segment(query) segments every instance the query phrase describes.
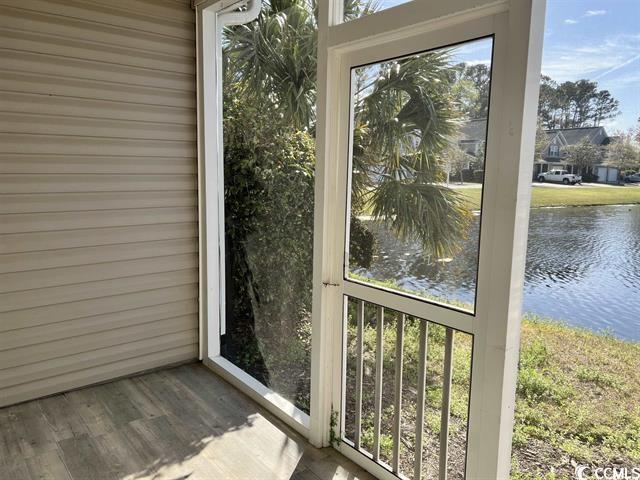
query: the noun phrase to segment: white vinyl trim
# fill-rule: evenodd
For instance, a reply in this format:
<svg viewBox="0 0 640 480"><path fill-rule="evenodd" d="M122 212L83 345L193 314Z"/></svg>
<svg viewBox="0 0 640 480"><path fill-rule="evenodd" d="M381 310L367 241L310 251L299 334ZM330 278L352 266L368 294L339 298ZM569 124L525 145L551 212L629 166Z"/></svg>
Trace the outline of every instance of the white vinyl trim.
<svg viewBox="0 0 640 480"><path fill-rule="evenodd" d="M204 364L216 373L282 420L288 425L305 437L309 437L309 431L310 419L309 415L294 406L291 402L267 387L247 373L223 357L219 356L213 359L205 359Z"/></svg>
<svg viewBox="0 0 640 480"><path fill-rule="evenodd" d="M467 465L468 478L509 478L510 465L522 302L531 188L531 160L534 156L534 150L545 9L545 0L513 0L497 31L494 49L494 70L489 125L489 141L487 145L487 159L495 159L486 163L484 211L478 283L477 310L478 327L474 341Z"/></svg>
<svg viewBox="0 0 640 480"><path fill-rule="evenodd" d="M196 5L197 20L198 70L198 96L199 182L200 232L201 254L200 260L201 300L201 342L200 359L213 358L220 356L220 335L225 334L224 233L224 191L222 109L222 55L221 34L224 26L248 23L259 15L261 4L260 0L237 0L233 1L206 2ZM246 5L246 10L238 12L236 7Z"/></svg>
<svg viewBox="0 0 640 480"><path fill-rule="evenodd" d="M364 300L370 303L382 305L388 308L416 317L429 319L429 321L467 333L473 334L476 327L473 314L458 310L446 305L418 297L404 295L392 290L357 282L343 280L343 287L344 295Z"/></svg>

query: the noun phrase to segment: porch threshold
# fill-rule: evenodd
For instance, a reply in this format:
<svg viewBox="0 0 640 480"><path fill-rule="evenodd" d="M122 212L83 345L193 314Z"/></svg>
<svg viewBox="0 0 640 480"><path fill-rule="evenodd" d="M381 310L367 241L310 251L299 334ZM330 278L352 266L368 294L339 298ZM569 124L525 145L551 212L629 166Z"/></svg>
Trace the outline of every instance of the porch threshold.
<svg viewBox="0 0 640 480"><path fill-rule="evenodd" d="M334 450L313 448L303 437L200 363L192 363L69 392L0 409L0 478L68 480L119 479L215 480L226 479L248 480L279 479L319 480L330 479L372 479L372 476Z"/></svg>

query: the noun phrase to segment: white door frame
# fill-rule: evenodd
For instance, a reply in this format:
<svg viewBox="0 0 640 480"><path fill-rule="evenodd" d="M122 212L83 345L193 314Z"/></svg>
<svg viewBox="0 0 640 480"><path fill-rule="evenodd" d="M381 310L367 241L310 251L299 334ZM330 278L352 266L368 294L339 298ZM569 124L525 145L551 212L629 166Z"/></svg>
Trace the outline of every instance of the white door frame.
<svg viewBox="0 0 640 480"><path fill-rule="evenodd" d="M515 398L521 310L531 185L531 162L533 158L545 6L544 0L514 0L508 1L449 0L427 3L415 1L347 23L341 23L339 7L332 2L320 2L320 29L318 59L317 163L313 323L311 441L317 445L327 445L332 435L329 425L342 417L344 345L344 295L351 295L474 334L467 464L467 478L508 479ZM443 46L489 35L494 35L491 99L484 187L479 268L475 314L464 313L378 290L372 298L372 288L344 279L347 167L346 154L349 148L350 66ZM392 478L391 474L345 444L340 444L339 450L378 476Z"/></svg>
<svg viewBox="0 0 640 480"><path fill-rule="evenodd" d="M221 288L222 182L220 81L217 61L219 13L235 2L206 0L196 3L198 39L198 98L201 318L201 359L305 436L316 446L329 446L332 420L340 408L342 392L344 293L363 293L358 285L345 284L343 277L346 172L340 148L348 143L349 126L339 119L349 118L344 63L349 53L369 48L396 48L384 44L400 45L416 35L436 47L484 35L468 35L472 31L495 35L491 101L485 177L478 285L475 316L423 303L416 315L474 334L474 342L467 464L467 479L508 479L519 342L519 334L530 197L531 169L534 148L545 4L545 0L417 0L343 24L341 0L319 0L317 143L312 329L311 416L306 418L289 403L220 357ZM380 472L356 455L353 459L383 477L386 471ZM393 301L393 294L383 300Z"/></svg>

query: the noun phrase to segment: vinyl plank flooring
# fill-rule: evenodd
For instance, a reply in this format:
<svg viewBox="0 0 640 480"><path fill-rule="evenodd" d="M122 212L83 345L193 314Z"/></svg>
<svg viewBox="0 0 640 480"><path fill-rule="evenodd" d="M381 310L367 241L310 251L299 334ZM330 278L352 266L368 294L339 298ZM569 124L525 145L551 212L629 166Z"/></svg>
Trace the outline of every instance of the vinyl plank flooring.
<svg viewBox="0 0 640 480"><path fill-rule="evenodd" d="M7 440L18 446L22 458L29 458L50 451L57 449L56 439L53 431L44 417L42 410L37 402L27 402L9 408L10 426L8 429L13 435Z"/></svg>
<svg viewBox="0 0 640 480"><path fill-rule="evenodd" d="M197 445L190 445L181 441L180 436L173 430L167 416L136 421L131 424L132 428L143 442L147 444L152 451L156 451L155 457L152 463L148 463L140 473L143 478L180 478L190 473L189 468L184 465L185 460L199 453Z"/></svg>
<svg viewBox="0 0 640 480"><path fill-rule="evenodd" d="M190 447L187 443L182 441L178 434L173 427L167 416L163 416L152 419L137 421L131 425L132 429L149 445L158 450L159 456L158 460L165 463L170 463L178 460L191 453Z"/></svg>
<svg viewBox="0 0 640 480"><path fill-rule="evenodd" d="M231 385L216 375L203 375L199 369L194 369L192 365L185 365L173 369L164 371L164 375L170 375L184 385L188 386L191 390L209 400L212 399L231 398L236 402L237 408L248 408L251 402Z"/></svg>
<svg viewBox="0 0 640 480"><path fill-rule="evenodd" d="M320 480L319 477L309 470L295 470L291 477L291 480Z"/></svg>
<svg viewBox="0 0 640 480"><path fill-rule="evenodd" d="M254 456L272 472L275 478L288 479L290 474L294 471L304 453L304 444L293 439L281 430L277 428L266 418L262 416L256 416L249 427L237 431L235 437L244 444L247 450L253 452Z"/></svg>
<svg viewBox="0 0 640 480"><path fill-rule="evenodd" d="M196 397L205 407L205 412L207 419L211 424L231 429L235 425L246 422L246 412L251 409L255 409L252 402L228 384L215 376L209 378L190 368L184 368L180 370L163 372L167 381L171 382L174 388Z"/></svg>
<svg viewBox="0 0 640 480"><path fill-rule="evenodd" d="M118 478L124 478L141 474L146 471L153 468L158 458L162 453L158 446L150 445L132 426L126 426L121 429L101 435L95 438L95 443L99 450L104 461L109 465Z"/></svg>
<svg viewBox="0 0 640 480"><path fill-rule="evenodd" d="M211 398L207 401L195 395L189 390L182 387L173 375L167 375L166 372L159 372L140 378L141 382L148 391L153 392L165 414L173 415L187 424L195 422L213 428L220 426L222 418L217 412L217 406L215 399ZM185 409L185 405L189 405L189 409Z"/></svg>
<svg viewBox="0 0 640 480"><path fill-rule="evenodd" d="M62 452L64 462L73 479L109 480L118 478L117 473L106 460L94 439L87 435L62 440L59 444Z"/></svg>
<svg viewBox="0 0 640 480"><path fill-rule="evenodd" d="M203 455L213 464L224 471L228 480L240 480L264 478L275 480L279 477L256 455L246 447L245 443L233 436L229 435L227 436L214 437L207 448L203 450Z"/></svg>
<svg viewBox="0 0 640 480"><path fill-rule="evenodd" d="M186 420L170 414L163 417L164 422L161 426L170 429L177 438L177 441L182 445L188 446L189 451L197 451L203 446L210 442L212 438L223 435L226 431L217 427L212 427L206 424L201 423L195 418L186 418Z"/></svg>
<svg viewBox="0 0 640 480"><path fill-rule="evenodd" d="M33 480L27 468L26 464L22 461L16 461L9 464L0 464L0 478L4 479L19 480Z"/></svg>
<svg viewBox="0 0 640 480"><path fill-rule="evenodd" d="M35 480L71 480L71 477L62 458L61 453L57 448L56 450L47 452L25 460L26 467L31 478Z"/></svg>
<svg viewBox="0 0 640 480"><path fill-rule="evenodd" d="M112 382L0 409L0 479L21 480L265 480L367 480L371 478L354 464L330 449L315 449L301 436L200 364L190 364Z"/></svg>
<svg viewBox="0 0 640 480"><path fill-rule="evenodd" d="M88 388L69 392L68 391L65 395L68 400L81 419L85 424L88 431L91 436L95 436L106 433L117 429L118 425L110 415L108 411L97 395L95 388Z"/></svg>
<svg viewBox="0 0 640 480"><path fill-rule="evenodd" d="M7 408L0 409L0 467L6 466L9 462L10 459L20 458L22 454L18 443L15 439L14 426L16 420L11 408L7 407Z"/></svg>
<svg viewBox="0 0 640 480"><path fill-rule="evenodd" d="M203 455L196 455L186 460L184 464L185 466L191 473L187 480L215 480L228 478L226 476L226 471L219 465L212 463Z"/></svg>
<svg viewBox="0 0 640 480"><path fill-rule="evenodd" d="M128 397L126 393L121 387L119 383L108 383L95 387L95 395L105 407L114 424L119 425L124 425L135 420L143 418L143 414Z"/></svg>
<svg viewBox="0 0 640 480"><path fill-rule="evenodd" d="M123 392L142 414L143 418L155 418L164 414L162 410L158 405L153 395L149 394L141 388L130 378L120 380L118 383Z"/></svg>
<svg viewBox="0 0 640 480"><path fill-rule="evenodd" d="M65 395L55 395L38 401L44 417L52 430L56 440L59 441L81 435L87 435L89 431L85 423L77 413L77 411Z"/></svg>

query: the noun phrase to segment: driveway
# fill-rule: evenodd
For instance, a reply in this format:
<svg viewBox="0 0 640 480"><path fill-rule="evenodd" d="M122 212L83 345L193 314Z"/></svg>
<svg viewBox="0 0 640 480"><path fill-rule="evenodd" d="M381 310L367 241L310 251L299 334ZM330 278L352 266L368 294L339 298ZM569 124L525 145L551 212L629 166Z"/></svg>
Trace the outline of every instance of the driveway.
<svg viewBox="0 0 640 480"><path fill-rule="evenodd" d="M546 182L542 183L534 181L531 185L535 188L611 188L615 189L624 188L640 188L640 183L628 183L623 186L618 185L595 183L583 183L579 185L565 185L561 183L554 183ZM465 183L461 184L457 182L450 182L448 186L449 188L460 189L478 189L482 187L482 184L478 183Z"/></svg>
<svg viewBox="0 0 640 480"><path fill-rule="evenodd" d="M546 182L542 183L533 181L532 186L538 188L615 188L624 188L631 187L633 188L640 187L640 183L636 184L625 184L625 186L609 184L595 183L583 183L579 185L565 185L561 183L554 183Z"/></svg>

